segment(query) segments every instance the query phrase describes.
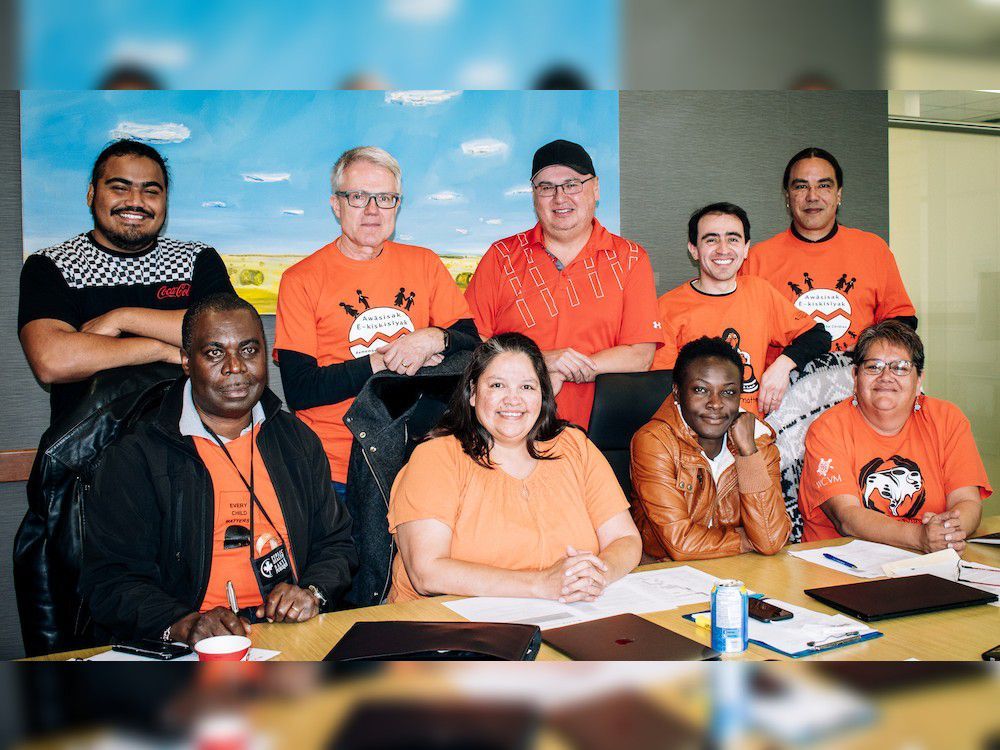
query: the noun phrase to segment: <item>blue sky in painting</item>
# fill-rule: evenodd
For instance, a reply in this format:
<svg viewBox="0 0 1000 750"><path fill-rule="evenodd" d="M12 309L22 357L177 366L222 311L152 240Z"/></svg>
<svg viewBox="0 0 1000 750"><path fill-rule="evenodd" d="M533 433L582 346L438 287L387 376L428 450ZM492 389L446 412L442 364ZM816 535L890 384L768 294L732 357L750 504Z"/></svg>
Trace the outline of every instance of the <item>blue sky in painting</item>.
<svg viewBox="0 0 1000 750"><path fill-rule="evenodd" d="M340 233L328 204L330 167L343 150L361 144L381 145L395 155L403 167L404 197L395 238L447 253L480 254L494 240L534 225L529 186L531 156L538 146L559 136L582 143L590 152L602 181L598 218L612 231L619 231L618 97L616 92L444 92L438 103L415 106L384 92L54 92L28 91L21 93L24 249L31 253L93 226L84 198L93 160L124 122L157 128L142 132L172 142L154 143L171 165L168 236L205 241L223 252L310 253Z"/></svg>

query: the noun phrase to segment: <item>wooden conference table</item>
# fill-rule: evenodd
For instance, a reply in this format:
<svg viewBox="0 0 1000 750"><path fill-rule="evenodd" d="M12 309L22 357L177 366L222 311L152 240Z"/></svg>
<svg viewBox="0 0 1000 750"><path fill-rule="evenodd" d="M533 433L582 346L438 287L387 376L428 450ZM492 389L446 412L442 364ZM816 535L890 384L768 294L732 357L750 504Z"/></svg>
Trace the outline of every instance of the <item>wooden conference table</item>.
<svg viewBox="0 0 1000 750"><path fill-rule="evenodd" d="M1000 608L986 605L891 619L872 624L885 636L807 657L811 660L979 660L982 653L1000 643ZM254 647L281 651L276 661L320 661L355 622L396 620L460 621L464 619L442 604L458 597L433 597L425 600L328 613L301 624L254 624L252 638ZM858 582L862 579L789 556L789 550L813 548L850 541L846 539L791 545L772 558L751 553L726 558L687 562L671 562L644 566L639 570L651 570L687 564L719 578L740 578L755 592L833 615L837 612L804 594L803 589ZM706 609L705 603L644 615L646 619L708 645L709 633L681 616ZM1000 567L1000 546L971 543L963 554L963 559ZM787 659L778 653L751 644L747 652L723 658L743 660ZM108 649L102 648L45 655L37 660L62 660L87 657ZM976 535L1000 531L1000 515L984 518ZM543 643L539 660L565 660L563 655Z"/></svg>

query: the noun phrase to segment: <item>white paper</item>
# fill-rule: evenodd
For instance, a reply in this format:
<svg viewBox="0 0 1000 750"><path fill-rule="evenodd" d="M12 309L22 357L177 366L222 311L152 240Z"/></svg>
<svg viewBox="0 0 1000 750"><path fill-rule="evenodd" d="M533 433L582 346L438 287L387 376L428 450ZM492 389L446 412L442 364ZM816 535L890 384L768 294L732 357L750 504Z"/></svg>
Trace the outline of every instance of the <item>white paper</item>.
<svg viewBox="0 0 1000 750"><path fill-rule="evenodd" d="M931 574L950 580L962 583L987 592L1000 595L1000 569L979 563L963 561L953 549L947 549L884 566L886 573L894 577L922 574ZM1000 599L991 606L1000 607Z"/></svg>
<svg viewBox="0 0 1000 750"><path fill-rule="evenodd" d="M817 652L827 646L841 639L866 635L876 631L863 623L841 614L828 615L772 598L766 598L768 602L793 613L792 619L777 622L765 623L749 618L748 623L748 634L750 639L766 643L786 653L792 654L811 650L810 641L818 648Z"/></svg>
<svg viewBox="0 0 1000 750"><path fill-rule="evenodd" d="M996 545L1000 545L1000 535L992 534L985 537L969 539L966 540L967 542L974 543Z"/></svg>
<svg viewBox="0 0 1000 750"><path fill-rule="evenodd" d="M579 602L568 604L550 600L508 597L472 597L445 603L446 607L469 620L476 622L500 622L538 625L543 630L628 613L638 614L673 609L680 606L708 601L709 595L716 578L689 566L629 574L606 588L603 594L594 602Z"/></svg>
<svg viewBox="0 0 1000 750"><path fill-rule="evenodd" d="M860 578L875 578L884 576L883 565L911 558L920 557L917 553L882 544L861 540L853 540L846 544L806 550L792 550L788 554L815 564ZM824 553L828 553L838 558L854 564L856 570L824 557Z"/></svg>
<svg viewBox="0 0 1000 750"><path fill-rule="evenodd" d="M198 661L197 653L193 653L170 660L163 660L110 650L88 657L85 661L116 662L130 661L147 662L185 662ZM281 651L251 648L245 661L267 661L279 655Z"/></svg>

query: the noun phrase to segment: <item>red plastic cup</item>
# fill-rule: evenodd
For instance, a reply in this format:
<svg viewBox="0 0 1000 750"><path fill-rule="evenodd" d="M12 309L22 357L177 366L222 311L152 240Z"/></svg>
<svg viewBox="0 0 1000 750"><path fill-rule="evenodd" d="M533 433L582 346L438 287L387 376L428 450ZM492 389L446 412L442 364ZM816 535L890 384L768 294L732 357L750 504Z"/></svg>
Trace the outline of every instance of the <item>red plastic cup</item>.
<svg viewBox="0 0 1000 750"><path fill-rule="evenodd" d="M200 661L241 661L245 659L251 646L251 640L245 636L226 635L206 638L199 641L195 644L194 648L198 655Z"/></svg>

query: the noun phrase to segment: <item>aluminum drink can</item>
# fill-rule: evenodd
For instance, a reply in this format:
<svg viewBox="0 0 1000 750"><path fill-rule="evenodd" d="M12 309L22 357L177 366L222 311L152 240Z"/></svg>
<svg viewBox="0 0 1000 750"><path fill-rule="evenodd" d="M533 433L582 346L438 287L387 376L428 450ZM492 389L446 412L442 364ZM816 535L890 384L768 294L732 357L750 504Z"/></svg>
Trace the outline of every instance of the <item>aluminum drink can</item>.
<svg viewBox="0 0 1000 750"><path fill-rule="evenodd" d="M745 651L748 645L748 594L743 582L738 580L718 580L711 590L711 645L714 650L723 653L739 653Z"/></svg>

